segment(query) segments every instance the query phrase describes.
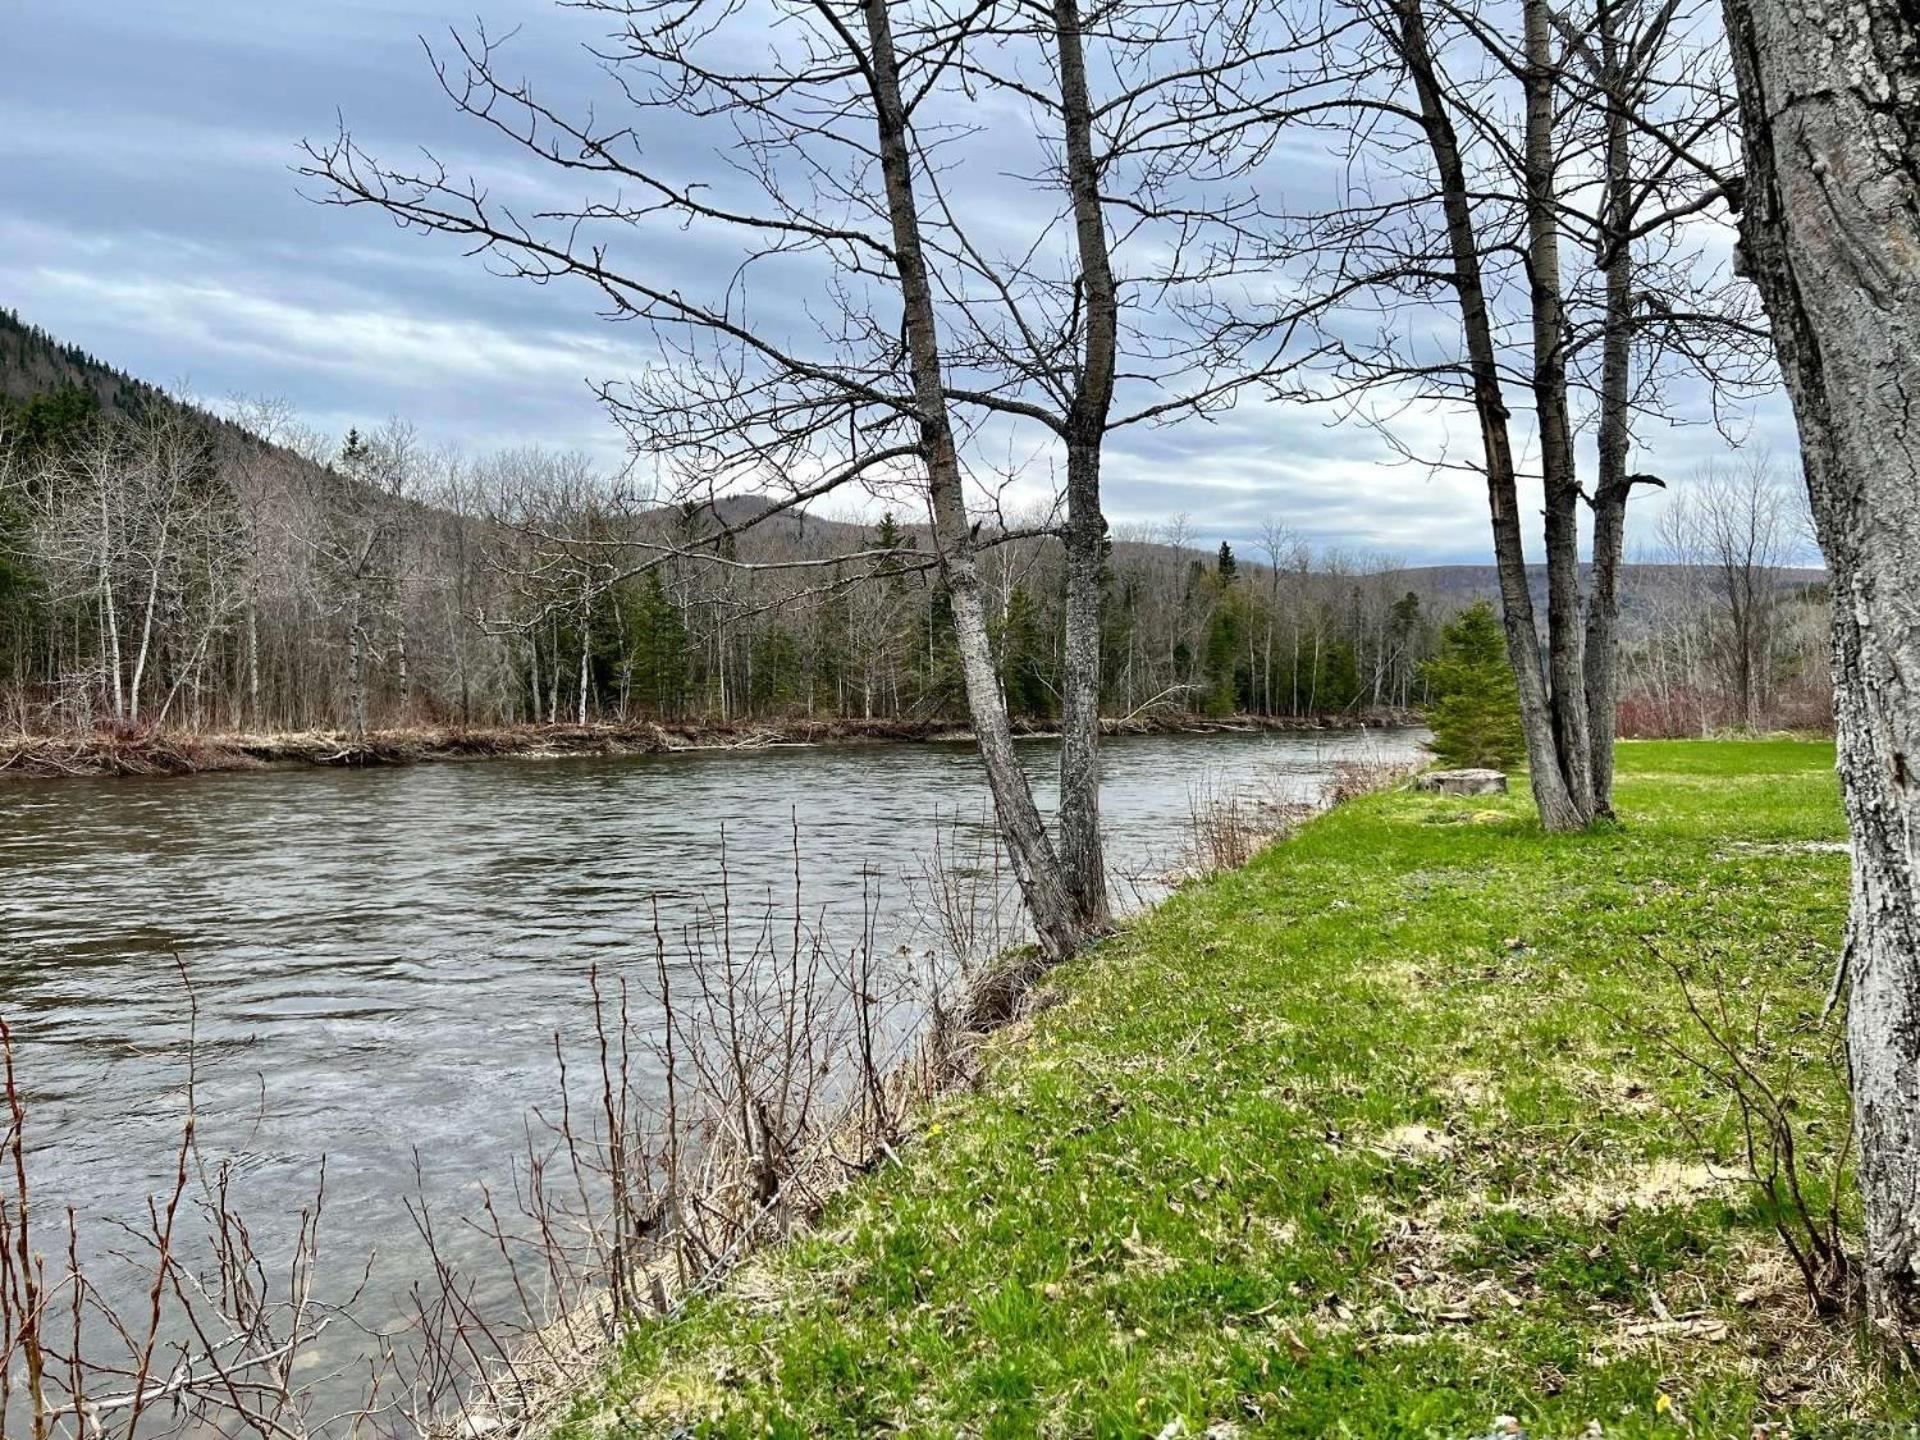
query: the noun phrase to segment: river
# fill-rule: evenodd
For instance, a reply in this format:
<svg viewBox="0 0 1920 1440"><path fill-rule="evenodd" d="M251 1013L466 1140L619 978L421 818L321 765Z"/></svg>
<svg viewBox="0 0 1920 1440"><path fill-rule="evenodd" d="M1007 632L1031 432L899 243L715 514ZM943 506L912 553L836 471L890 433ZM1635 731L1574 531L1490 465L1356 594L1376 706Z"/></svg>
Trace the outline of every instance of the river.
<svg viewBox="0 0 1920 1440"><path fill-rule="evenodd" d="M791 903L797 834L804 903L835 943L855 943L865 922L888 952L936 946L914 898L941 827L967 835L983 816L985 792L969 745L791 747L609 759L523 760L350 771L304 769L191 777L0 783L0 1011L14 1027L29 1112L28 1151L41 1214L72 1204L86 1226L135 1217L170 1180L185 1104L190 1009L183 968L197 998L195 1100L202 1147L234 1158L246 1210L262 1235L287 1222L309 1198L323 1156L335 1226L320 1285L344 1284L377 1248L376 1294L396 1297L424 1265L405 1204L418 1185L444 1214L471 1208L482 1182L503 1186L530 1108L555 1095L554 1032L582 1033L589 968L652 970L652 902L672 928L714 903L723 839L737 916ZM1341 758L1400 759L1419 752L1417 731L1133 737L1103 745L1103 812L1115 869L1149 877L1179 860L1196 787L1312 797ZM1043 806L1051 806L1056 744L1042 739L1021 746Z"/></svg>

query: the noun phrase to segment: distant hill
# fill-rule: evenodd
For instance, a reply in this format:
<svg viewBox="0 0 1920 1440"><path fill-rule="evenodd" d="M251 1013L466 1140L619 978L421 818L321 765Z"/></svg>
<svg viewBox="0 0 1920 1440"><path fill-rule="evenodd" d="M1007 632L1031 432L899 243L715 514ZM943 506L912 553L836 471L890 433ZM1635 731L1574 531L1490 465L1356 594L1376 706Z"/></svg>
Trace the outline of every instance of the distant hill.
<svg viewBox="0 0 1920 1440"><path fill-rule="evenodd" d="M0 408L78 391L92 397L102 413L134 419L157 406L182 407L219 429L234 429L229 421L171 397L166 392L22 320L16 312L0 308ZM1493 565L1414 566L1399 572L1397 581L1421 596L1431 610L1446 612L1480 599L1497 599L1497 576ZM757 539L779 543L814 542L852 550L870 543L874 525L789 509L752 528ZM777 502L762 494L721 496L696 507L702 532L734 528L774 507ZM1623 567L1623 607L1631 618L1637 600L1681 574L1682 567L1654 564ZM1782 587L1825 586L1826 572L1815 568L1791 568L1777 572ZM1158 541L1116 540L1115 552L1157 552L1171 557L1174 548ZM1546 581L1545 566L1528 567L1534 600L1544 616ZM904 532L927 545L927 527L904 514L897 517ZM1243 575L1263 578L1267 567L1245 554L1239 558ZM1215 552L1198 546L1184 552L1189 560L1211 565Z"/></svg>
<svg viewBox="0 0 1920 1440"><path fill-rule="evenodd" d="M13 438L24 440L29 453L65 445L90 425L96 415L131 422L158 415L183 415L211 441L243 451L272 454L309 483L331 486L351 486L354 482L339 474L331 462L322 463L267 440L224 416L176 396L26 322L14 310L0 309L0 419L11 411L17 426Z"/></svg>
<svg viewBox="0 0 1920 1440"><path fill-rule="evenodd" d="M1491 564L1412 567L1402 573L1411 588L1433 602L1430 608L1444 612L1481 600L1498 600L1497 570ZM1621 607L1629 624L1648 597L1688 578L1688 567L1665 564L1625 564L1620 577ZM1828 578L1824 569L1794 567L1775 571L1776 583L1784 590L1825 587ZM1547 599L1547 577L1545 565L1528 566L1529 590L1543 624ZM1590 576L1591 566L1584 563L1580 566L1583 586Z"/></svg>
<svg viewBox="0 0 1920 1440"><path fill-rule="evenodd" d="M1479 598L1493 598L1497 593L1497 573L1493 565L1414 566L1402 572L1417 588L1438 598L1455 597L1469 601ZM1663 564L1630 564L1623 566L1628 575L1643 582L1683 575L1688 567ZM1826 581L1826 572L1818 568L1795 567L1782 569L1777 573L1781 583L1787 585L1823 585ZM1531 565L1529 569L1529 579L1537 593L1536 598L1544 602L1545 565ZM1591 567L1584 562L1580 567L1583 581L1589 576Z"/></svg>
<svg viewBox="0 0 1920 1440"><path fill-rule="evenodd" d="M0 399L17 404L72 388L91 394L103 413L135 419L154 405L174 404L161 390L22 320L14 310L0 310Z"/></svg>
<svg viewBox="0 0 1920 1440"><path fill-rule="evenodd" d="M1393 583L1419 595L1429 611L1445 614L1482 599L1497 600L1499 591L1494 565L1413 566L1393 573ZM847 550L870 544L875 526L787 510L754 527L757 535L793 540L811 536ZM1687 568L1670 564L1624 564L1621 575L1622 608L1630 622L1650 596L1687 578ZM772 509L776 502L762 494L725 496L697 507L704 524L712 528L736 527ZM1113 544L1116 555L1149 555L1213 565L1216 552L1198 546L1180 551L1163 542L1120 539ZM1776 571L1776 582L1786 590L1825 586L1828 577L1823 569L1799 567ZM1543 624L1547 599L1547 573L1544 564L1528 567L1529 587ZM1260 560L1239 556L1241 574L1262 585L1269 570ZM926 525L901 521L901 529L925 547L928 542ZM1583 585L1590 577L1591 565L1581 564Z"/></svg>

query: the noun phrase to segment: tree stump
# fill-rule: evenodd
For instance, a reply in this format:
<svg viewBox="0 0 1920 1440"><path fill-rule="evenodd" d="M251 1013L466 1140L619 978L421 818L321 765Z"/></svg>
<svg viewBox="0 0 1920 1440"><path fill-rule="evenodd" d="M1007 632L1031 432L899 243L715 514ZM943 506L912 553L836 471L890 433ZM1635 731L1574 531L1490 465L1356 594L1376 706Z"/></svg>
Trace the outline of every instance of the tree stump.
<svg viewBox="0 0 1920 1440"><path fill-rule="evenodd" d="M1508 789L1507 776L1499 770L1471 768L1427 772L1416 777L1415 784L1418 790L1454 795L1478 795L1506 793Z"/></svg>

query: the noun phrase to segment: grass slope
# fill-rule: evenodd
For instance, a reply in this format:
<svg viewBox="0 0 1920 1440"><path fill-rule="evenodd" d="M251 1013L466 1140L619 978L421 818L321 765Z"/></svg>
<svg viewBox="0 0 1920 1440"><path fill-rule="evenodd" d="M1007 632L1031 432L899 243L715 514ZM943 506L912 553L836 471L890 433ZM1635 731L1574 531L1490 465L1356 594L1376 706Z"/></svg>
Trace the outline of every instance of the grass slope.
<svg viewBox="0 0 1920 1440"><path fill-rule="evenodd" d="M1488 1435L1505 1414L1535 1435L1828 1434L1860 1419L1913 1413L1912 1394L1877 1381L1860 1366L1850 1332L1810 1320L1752 1190L1737 1179L1738 1130L1724 1099L1649 1031L1684 1016L1679 983L1641 941L1650 936L1671 959L1723 971L1735 1010L1770 1014L1769 1067L1798 1063L1810 1145L1832 1144L1843 1118L1840 1076L1817 1014L1844 916L1848 860L1829 843L1844 836L1830 745L1791 742L1623 744L1619 830L1569 838L1541 834L1523 796L1466 801L1393 793L1347 805L1238 872L1196 885L1057 975L1049 1009L995 1044L984 1087L936 1109L913 1146L829 1211L817 1235L757 1262L722 1294L635 1334L599 1392L581 1397L567 1435Z"/></svg>

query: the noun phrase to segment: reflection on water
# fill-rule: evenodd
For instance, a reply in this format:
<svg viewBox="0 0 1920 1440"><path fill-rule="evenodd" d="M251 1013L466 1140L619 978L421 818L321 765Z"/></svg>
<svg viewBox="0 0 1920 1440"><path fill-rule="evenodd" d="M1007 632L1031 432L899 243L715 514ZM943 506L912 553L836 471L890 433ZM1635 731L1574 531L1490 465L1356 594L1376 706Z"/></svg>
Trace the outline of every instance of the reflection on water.
<svg viewBox="0 0 1920 1440"><path fill-rule="evenodd" d="M909 913L909 891L943 821L982 816L984 793L970 746L808 748L342 772L307 770L162 779L0 784L0 1009L15 1027L31 1110L32 1157L42 1203L76 1205L83 1219L135 1215L170 1176L183 1111L189 1008L180 966L198 994L196 1103L204 1148L240 1157L247 1208L263 1234L308 1199L323 1154L336 1229L330 1263L356 1274L370 1246L382 1250L381 1287L397 1296L420 1264L403 1199L413 1191L416 1154L437 1211L466 1209L482 1180L499 1183L523 1139L525 1109L554 1095L553 1033L583 1026L588 967L652 967L651 900L669 926L693 921L715 894L723 834L737 916L791 902L797 823L806 909L846 944L858 938L865 896L879 893L876 939L883 949L928 941ZM1340 757L1402 757L1417 748L1413 734L1152 737L1105 744L1103 810L1117 869L1148 870L1180 851L1196 780L1311 796ZM1042 805L1052 805L1053 742L1023 745Z"/></svg>

